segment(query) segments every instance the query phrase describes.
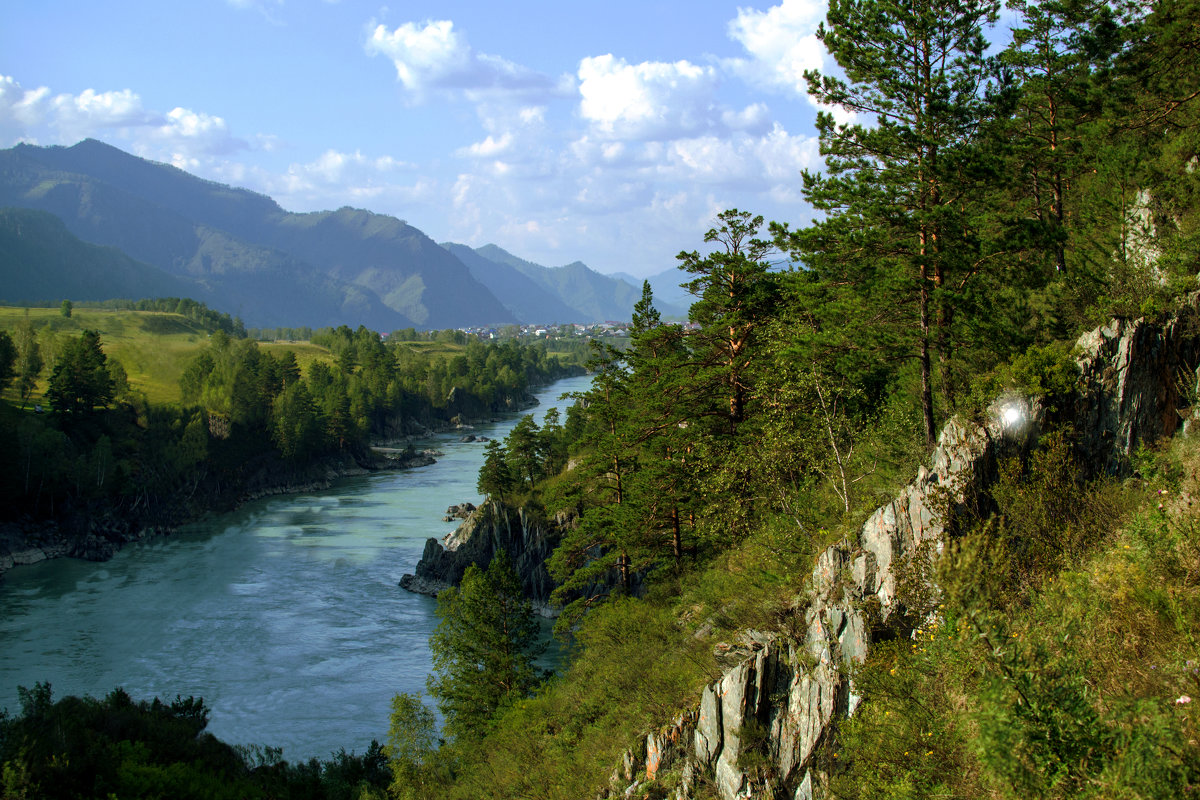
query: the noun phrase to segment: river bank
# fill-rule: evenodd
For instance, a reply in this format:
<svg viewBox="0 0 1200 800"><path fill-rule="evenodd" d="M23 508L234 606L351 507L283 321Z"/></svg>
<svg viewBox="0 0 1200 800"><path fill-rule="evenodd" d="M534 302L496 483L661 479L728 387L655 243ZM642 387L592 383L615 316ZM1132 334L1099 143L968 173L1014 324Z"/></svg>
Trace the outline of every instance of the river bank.
<svg viewBox="0 0 1200 800"><path fill-rule="evenodd" d="M0 588L0 709L20 707L16 687L51 682L55 696L90 694L99 698L120 685L134 698L201 696L213 711L209 731L226 742L281 746L288 761L325 758L342 747L359 752L387 733L389 701L396 692L421 693L432 665L426 641L437 623L434 599L401 591L396 582L419 561L426 539L452 533L457 523L442 520L450 503L481 503L475 484L485 445L462 441L465 434L502 439L522 416L514 412L495 422L476 420L474 430L452 428L411 442L415 448L441 451L434 464L416 469L378 471L336 479L329 488L250 499L229 513L214 513L164 534L128 544L103 564L66 557L10 571ZM586 389L587 377L539 388L539 413L554 404L559 393Z"/></svg>
<svg viewBox="0 0 1200 800"><path fill-rule="evenodd" d="M227 513L260 498L325 490L339 479L395 470L406 470L432 465L436 459L431 451L414 448L416 442L453 431L471 431L480 425L497 423L501 418L495 414L482 418L412 421L407 434L374 440L364 452L327 455L305 465L294 465L266 454L237 486L223 486L212 476L202 476L186 496L176 495L164 507L141 510L97 506L67 510L56 519L24 518L0 523L0 582L11 569L59 558L72 558L100 562L109 560L125 545L171 534L180 527L217 513ZM530 393L508 413L518 413L540 405L536 397Z"/></svg>

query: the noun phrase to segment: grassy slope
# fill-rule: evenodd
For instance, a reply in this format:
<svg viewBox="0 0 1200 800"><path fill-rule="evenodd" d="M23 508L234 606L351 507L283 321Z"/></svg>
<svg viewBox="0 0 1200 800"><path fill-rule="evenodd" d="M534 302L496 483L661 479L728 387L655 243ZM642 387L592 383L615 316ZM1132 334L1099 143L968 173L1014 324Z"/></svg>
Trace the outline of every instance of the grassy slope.
<svg viewBox="0 0 1200 800"><path fill-rule="evenodd" d="M190 357L207 343L208 332L197 323L183 316L173 313L75 308L70 318L63 317L58 308L30 308L27 313L39 330L47 326L61 336L77 336L84 328L100 331L103 349L109 357L117 359L126 370L131 387L145 394L152 404L179 403L179 378ZM306 342L261 343L262 349L277 355L287 350L294 351L303 370L314 360L332 360L327 350ZM12 331L25 316L26 308L0 307L0 330ZM43 350L43 357L47 362L32 400L37 403L46 388L52 365ZM11 386L5 393L5 399L20 402Z"/></svg>

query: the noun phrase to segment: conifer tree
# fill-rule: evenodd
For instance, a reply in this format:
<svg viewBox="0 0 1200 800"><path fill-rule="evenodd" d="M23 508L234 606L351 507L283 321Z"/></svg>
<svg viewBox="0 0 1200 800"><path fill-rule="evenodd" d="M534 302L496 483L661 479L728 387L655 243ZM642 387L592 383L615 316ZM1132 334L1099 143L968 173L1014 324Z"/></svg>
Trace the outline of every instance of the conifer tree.
<svg viewBox="0 0 1200 800"><path fill-rule="evenodd" d="M697 369L694 379L705 392L712 392L717 384L724 384L725 406L722 410L729 434L733 434L746 417L748 400L752 392L749 364L754 354L754 338L759 325L774 299L772 282L767 279L768 264L764 259L773 246L771 242L756 238L763 223L763 217L732 209L717 215L721 224L705 233L705 243L717 243L718 249L703 257L696 251L680 253L677 257L683 270L694 277L684 286L697 298L688 315L701 329L689 338Z"/></svg>
<svg viewBox="0 0 1200 800"><path fill-rule="evenodd" d="M480 469L477 484L477 491L485 495L498 497L502 503L506 501L506 494L514 489L518 481L513 475L508 464L507 455L501 442L493 439L486 443L484 461Z"/></svg>
<svg viewBox="0 0 1200 800"><path fill-rule="evenodd" d="M971 257L976 251L969 228L971 142L988 109L984 95L989 74L982 28L997 17L996 0L832 0L819 36L844 70L846 79L808 71L809 93L824 106L839 106L853 116L840 124L829 111L819 112L817 125L827 166L824 173L804 172L804 196L826 217L792 236L789 244L809 267L838 287L857 295L860 313L848 321L866 327L886 327L890 347L917 361L926 440L932 445L935 434L933 354L950 359L954 293L982 268Z"/></svg>
<svg viewBox="0 0 1200 800"><path fill-rule="evenodd" d="M478 739L487 729L492 717L500 708L525 696L537 685L541 675L534 662L544 647L538 643L538 625L530 604L523 595L521 584L505 551L499 550L485 570L473 565L467 568L460 586L445 590L438 597L437 614L439 622L429 641L435 673L428 678L428 687L446 721L445 730L449 737L460 741Z"/></svg>
<svg viewBox="0 0 1200 800"><path fill-rule="evenodd" d="M506 447L510 468L515 476L528 479L530 492L535 488L536 480L542 473L542 464L543 460L542 443L538 427L532 415L525 415L514 427L506 438Z"/></svg>
<svg viewBox="0 0 1200 800"><path fill-rule="evenodd" d="M107 369L106 356L101 348L99 332L85 329L79 337L69 340L55 364L46 394L49 404L57 411L71 415L91 412L94 407L107 405L112 400L113 388L112 381Z"/></svg>

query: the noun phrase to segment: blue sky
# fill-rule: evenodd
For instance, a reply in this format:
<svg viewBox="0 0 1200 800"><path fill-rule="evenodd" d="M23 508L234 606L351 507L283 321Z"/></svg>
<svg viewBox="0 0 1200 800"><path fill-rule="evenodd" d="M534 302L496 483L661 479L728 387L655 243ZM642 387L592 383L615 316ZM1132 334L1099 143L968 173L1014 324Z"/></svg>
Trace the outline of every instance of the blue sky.
<svg viewBox="0 0 1200 800"><path fill-rule="evenodd" d="M801 169L820 166L813 126L816 110L804 93L802 70L831 66L813 32L824 14L824 0L736 3L711 0L607 0L603 2L358 2L354 0L6 0L0 30L0 143L72 144L88 136L212 179L269 194L290 211L312 211L349 205L401 217L436 239L478 246L490 242L547 266L582 260L599 271L649 275L675 265L675 253L698 248L718 212L733 206L801 225L812 217L799 192Z"/></svg>

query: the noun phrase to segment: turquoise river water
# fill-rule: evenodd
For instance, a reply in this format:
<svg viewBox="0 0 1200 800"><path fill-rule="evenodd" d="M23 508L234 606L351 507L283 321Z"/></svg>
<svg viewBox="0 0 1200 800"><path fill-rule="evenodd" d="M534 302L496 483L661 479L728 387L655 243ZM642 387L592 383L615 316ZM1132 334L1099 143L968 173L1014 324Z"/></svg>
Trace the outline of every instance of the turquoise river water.
<svg viewBox="0 0 1200 800"><path fill-rule="evenodd" d="M402 591L396 584L403 573L412 572L428 536L442 537L456 525L440 521L448 504L480 501L475 484L485 445L460 442L461 432L416 443L445 453L430 467L344 479L325 491L267 498L183 528L171 536L128 546L106 563L60 559L10 571L0 583L0 709L18 710L17 687L49 680L55 697L82 693L100 697L119 685L136 698L201 696L212 710L209 730L227 742L281 746L288 761L328 756L340 747L362 753L373 739L385 740L391 696L398 692L421 692L432 664L426 641L436 622L433 599ZM531 410L537 421L562 393L585 389L590 377L567 379L535 392L541 404ZM476 426L472 433L493 438L504 437L521 415L513 413L500 422Z"/></svg>

